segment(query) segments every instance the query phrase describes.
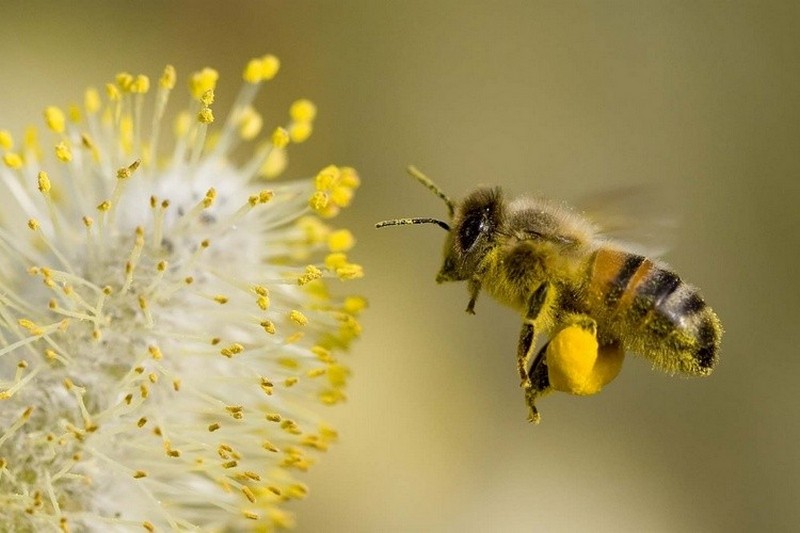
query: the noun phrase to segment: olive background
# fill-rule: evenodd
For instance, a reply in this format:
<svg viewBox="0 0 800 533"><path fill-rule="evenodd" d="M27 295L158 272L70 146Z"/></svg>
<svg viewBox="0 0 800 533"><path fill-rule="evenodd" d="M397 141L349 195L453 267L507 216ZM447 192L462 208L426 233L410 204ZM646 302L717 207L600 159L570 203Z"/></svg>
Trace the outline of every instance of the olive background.
<svg viewBox="0 0 800 533"><path fill-rule="evenodd" d="M340 219L359 239L352 258L364 264L368 277L346 287L368 296L371 306L363 318L364 335L349 358L354 372L348 403L326 414L340 431L341 440L306 477L312 495L296 506L300 531L362 532L601 531L706 531L791 530L800 526L800 445L798 268L800 172L800 4L794 2L634 1L583 2L326 0L314 2L4 2L0 22L0 126L19 134L26 123L40 123L43 106L81 100L84 86L99 86L123 69L157 77L166 62L177 66L181 87L188 73L209 64L221 72L214 113L223 116L240 84L241 68L250 57L270 52L282 58L282 71L258 98L267 125L283 124L291 100L309 97L320 107L313 137L290 151L289 177L309 176L329 162L355 166L364 180L354 205ZM377 220L410 215L447 217L443 203L404 174L409 163L415 163L457 199L479 183L500 185L511 195L530 193L568 200L636 184L665 192L650 199L654 210L672 194L684 216L674 246L665 258L683 278L698 286L726 326L720 365L709 379L680 379L652 371L647 360L629 356L619 378L596 397L553 395L541 401L542 425L529 426L514 364L520 318L483 296L473 317L463 313L468 297L464 285L435 285L444 233L434 226L373 230Z"/></svg>

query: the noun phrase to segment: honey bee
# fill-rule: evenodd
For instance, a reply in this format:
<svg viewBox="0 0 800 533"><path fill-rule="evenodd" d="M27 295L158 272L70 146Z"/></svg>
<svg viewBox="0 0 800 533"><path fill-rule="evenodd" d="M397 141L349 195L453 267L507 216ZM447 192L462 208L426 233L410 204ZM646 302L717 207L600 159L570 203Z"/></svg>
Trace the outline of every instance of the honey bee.
<svg viewBox="0 0 800 533"><path fill-rule="evenodd" d="M625 352L635 352L652 361L654 367L667 372L696 376L709 376L717 362L722 330L719 319L695 288L685 283L664 265L605 238L590 221L565 207L546 200L523 197L506 201L500 188L477 188L457 204L428 178L412 166L407 170L414 178L443 200L449 211L450 223L434 218L408 218L379 222L376 227L413 224L435 224L447 231L443 262L436 278L437 282L466 281L469 293L467 313L474 314L478 294L484 290L497 300L521 313L522 321L517 353L517 365L529 412L529 420L537 424L540 419L535 400L552 389L554 377L548 370L548 349L568 328L580 328L597 340L584 349L598 352L590 355L616 359L618 363L606 378L606 383L615 376ZM541 334L547 335L547 342L536 352L536 339Z"/></svg>

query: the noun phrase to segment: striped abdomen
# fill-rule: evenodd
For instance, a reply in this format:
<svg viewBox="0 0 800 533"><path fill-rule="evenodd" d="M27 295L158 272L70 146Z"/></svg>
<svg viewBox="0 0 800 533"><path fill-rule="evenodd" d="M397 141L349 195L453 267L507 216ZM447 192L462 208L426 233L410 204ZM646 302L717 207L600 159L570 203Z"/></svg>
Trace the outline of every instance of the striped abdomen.
<svg viewBox="0 0 800 533"><path fill-rule="evenodd" d="M597 318L599 334L622 341L626 349L639 353L652 360L655 365L666 371L705 375L710 373L717 360L721 334L721 328L718 318L694 288L684 283L676 274L661 267L645 257L617 250L601 249L595 253L591 266L586 303L591 315Z"/></svg>

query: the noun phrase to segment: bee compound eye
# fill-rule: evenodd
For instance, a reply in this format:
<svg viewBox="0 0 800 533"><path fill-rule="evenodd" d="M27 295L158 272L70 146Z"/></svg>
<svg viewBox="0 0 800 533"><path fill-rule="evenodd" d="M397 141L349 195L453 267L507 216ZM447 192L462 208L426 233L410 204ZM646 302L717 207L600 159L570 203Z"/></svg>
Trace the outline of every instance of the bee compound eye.
<svg viewBox="0 0 800 533"><path fill-rule="evenodd" d="M485 223L483 217L479 212L468 216L462 224L459 233L459 243L463 251L469 251L474 245L484 228Z"/></svg>

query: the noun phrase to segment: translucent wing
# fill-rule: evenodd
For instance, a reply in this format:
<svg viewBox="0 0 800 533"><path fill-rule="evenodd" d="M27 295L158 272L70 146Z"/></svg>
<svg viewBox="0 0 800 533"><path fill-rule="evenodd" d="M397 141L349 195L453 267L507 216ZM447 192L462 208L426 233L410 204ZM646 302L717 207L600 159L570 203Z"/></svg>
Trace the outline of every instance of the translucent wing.
<svg viewBox="0 0 800 533"><path fill-rule="evenodd" d="M677 199L674 195L657 187L627 186L592 194L576 203L576 210L598 227L598 238L612 241L632 252L654 258L664 255L675 243L680 219Z"/></svg>

